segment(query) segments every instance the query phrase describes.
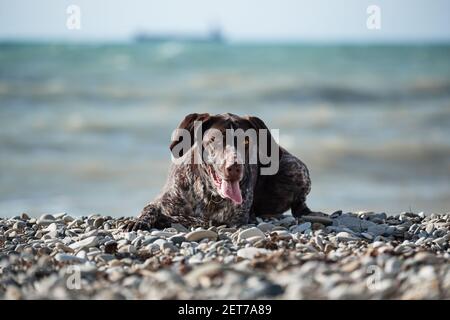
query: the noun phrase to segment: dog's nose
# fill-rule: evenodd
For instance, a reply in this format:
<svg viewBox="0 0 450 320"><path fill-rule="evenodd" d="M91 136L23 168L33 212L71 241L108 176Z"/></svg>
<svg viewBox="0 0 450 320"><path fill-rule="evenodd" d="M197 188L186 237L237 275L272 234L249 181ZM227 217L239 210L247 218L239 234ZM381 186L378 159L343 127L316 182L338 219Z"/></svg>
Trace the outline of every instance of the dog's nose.
<svg viewBox="0 0 450 320"><path fill-rule="evenodd" d="M226 166L225 171L225 176L227 180L239 180L241 176L242 168L242 164L234 163L234 164Z"/></svg>

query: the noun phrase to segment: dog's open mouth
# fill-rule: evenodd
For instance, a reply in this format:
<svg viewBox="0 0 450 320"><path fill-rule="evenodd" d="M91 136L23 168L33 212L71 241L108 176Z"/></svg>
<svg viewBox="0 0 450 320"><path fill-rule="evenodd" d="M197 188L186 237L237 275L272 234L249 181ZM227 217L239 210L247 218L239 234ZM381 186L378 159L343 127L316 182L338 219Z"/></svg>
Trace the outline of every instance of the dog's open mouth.
<svg viewBox="0 0 450 320"><path fill-rule="evenodd" d="M227 198L231 200L236 204L242 204L242 197L239 182L238 180L234 181L225 180L218 175L213 168L209 167L209 173L219 193L223 198Z"/></svg>

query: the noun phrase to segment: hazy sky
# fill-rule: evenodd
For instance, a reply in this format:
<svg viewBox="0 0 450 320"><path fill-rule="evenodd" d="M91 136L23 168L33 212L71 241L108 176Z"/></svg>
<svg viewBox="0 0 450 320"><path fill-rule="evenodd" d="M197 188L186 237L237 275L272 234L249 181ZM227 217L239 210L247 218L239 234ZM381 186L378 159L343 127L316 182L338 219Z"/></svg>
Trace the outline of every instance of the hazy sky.
<svg viewBox="0 0 450 320"><path fill-rule="evenodd" d="M53 38L72 40L83 39L126 39L139 30L162 32L206 32L213 24L219 24L228 38L232 40L269 40L282 41L286 40L327 41L432 41L441 40L450 41L450 0L334 0L330 1L318 0L181 0L43 0L36 1L22 0L0 0L0 39L30 38L34 39ZM66 7L72 3L81 7L81 30L71 31L66 28ZM368 30L366 26L367 7L374 4L381 8L381 30Z"/></svg>

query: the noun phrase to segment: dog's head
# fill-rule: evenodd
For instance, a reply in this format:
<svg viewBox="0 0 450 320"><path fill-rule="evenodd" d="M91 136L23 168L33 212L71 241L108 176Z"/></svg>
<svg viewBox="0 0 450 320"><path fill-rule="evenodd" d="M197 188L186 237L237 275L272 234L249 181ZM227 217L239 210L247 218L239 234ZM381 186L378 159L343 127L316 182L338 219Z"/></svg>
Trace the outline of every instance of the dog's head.
<svg viewBox="0 0 450 320"><path fill-rule="evenodd" d="M268 153L279 148L267 127L260 118L249 116L241 117L230 113L215 115L194 113L189 115L181 122L172 138L170 148L175 158L184 156L187 150L196 147L198 157L197 165L203 166L216 190L221 197L230 199L234 203L239 205L242 201L240 183L248 172L245 166L254 165L262 166L261 157L261 151ZM190 160L195 161L194 156ZM180 146L183 141L183 147Z"/></svg>

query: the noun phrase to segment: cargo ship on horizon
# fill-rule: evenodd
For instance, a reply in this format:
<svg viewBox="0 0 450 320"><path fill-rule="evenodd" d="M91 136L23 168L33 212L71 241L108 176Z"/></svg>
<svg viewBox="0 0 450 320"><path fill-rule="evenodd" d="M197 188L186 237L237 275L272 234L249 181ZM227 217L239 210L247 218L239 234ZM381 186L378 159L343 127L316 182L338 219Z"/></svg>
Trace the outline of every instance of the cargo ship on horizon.
<svg viewBox="0 0 450 320"><path fill-rule="evenodd" d="M220 28L214 28L209 31L206 35L191 34L185 33L159 33L141 32L136 34L134 38L135 42L145 43L149 42L153 43L168 42L178 42L201 43L225 43L225 38Z"/></svg>

